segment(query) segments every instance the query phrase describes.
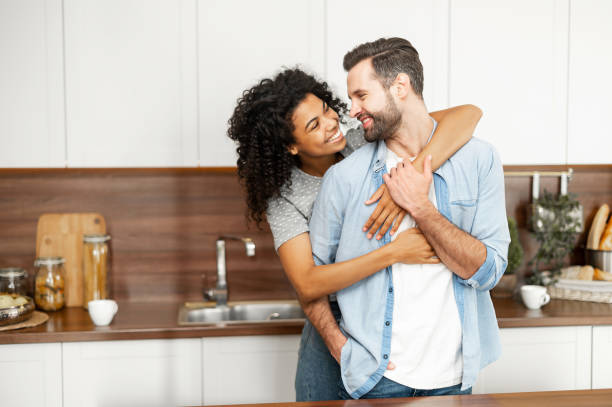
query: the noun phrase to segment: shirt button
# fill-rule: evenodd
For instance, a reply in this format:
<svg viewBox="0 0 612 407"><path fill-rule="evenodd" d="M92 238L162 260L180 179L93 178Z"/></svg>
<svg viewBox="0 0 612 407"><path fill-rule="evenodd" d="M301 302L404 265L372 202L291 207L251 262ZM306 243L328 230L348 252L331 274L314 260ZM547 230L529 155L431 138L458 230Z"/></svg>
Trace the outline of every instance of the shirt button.
<svg viewBox="0 0 612 407"><path fill-rule="evenodd" d="M387 326L391 325L390 324L390 321L386 321L385 324Z"/></svg>
<svg viewBox="0 0 612 407"><path fill-rule="evenodd" d="M388 355L386 354L384 354L383 357L384 359L388 359Z"/></svg>
<svg viewBox="0 0 612 407"><path fill-rule="evenodd" d="M389 293L391 293L393 292L393 288L391 288L393 287L389 288L388 292L389 290Z"/></svg>

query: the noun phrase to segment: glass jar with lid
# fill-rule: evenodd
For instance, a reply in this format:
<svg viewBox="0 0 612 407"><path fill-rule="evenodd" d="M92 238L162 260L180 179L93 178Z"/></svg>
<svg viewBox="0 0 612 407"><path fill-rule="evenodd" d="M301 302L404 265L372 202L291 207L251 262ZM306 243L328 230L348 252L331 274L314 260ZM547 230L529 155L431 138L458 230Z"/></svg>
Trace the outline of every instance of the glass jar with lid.
<svg viewBox="0 0 612 407"><path fill-rule="evenodd" d="M54 311L63 308L65 302L64 289L65 291L64 270L65 259L61 257L38 257L34 264L36 268L35 287L35 292L34 297L37 307L46 311Z"/></svg>
<svg viewBox="0 0 612 407"><path fill-rule="evenodd" d="M12 268L0 268L0 293L12 293L22 295L27 295L27 274L24 269L20 268L10 267Z"/></svg>
<svg viewBox="0 0 612 407"><path fill-rule="evenodd" d="M108 283L109 265L109 251L108 242L110 239L110 235L91 234L83 236L83 285L84 289L83 298L83 305L87 310L89 301L109 298L109 287Z"/></svg>

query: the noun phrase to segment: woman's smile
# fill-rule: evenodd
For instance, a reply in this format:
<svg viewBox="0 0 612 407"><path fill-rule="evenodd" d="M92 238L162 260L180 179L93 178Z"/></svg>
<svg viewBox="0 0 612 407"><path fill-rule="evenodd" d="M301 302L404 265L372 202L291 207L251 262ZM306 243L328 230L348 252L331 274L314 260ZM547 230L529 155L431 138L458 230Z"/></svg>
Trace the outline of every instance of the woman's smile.
<svg viewBox="0 0 612 407"><path fill-rule="evenodd" d="M340 141L344 139L344 135L342 133L339 128L338 128L336 133L334 134L330 137L326 139L325 143L334 143Z"/></svg>

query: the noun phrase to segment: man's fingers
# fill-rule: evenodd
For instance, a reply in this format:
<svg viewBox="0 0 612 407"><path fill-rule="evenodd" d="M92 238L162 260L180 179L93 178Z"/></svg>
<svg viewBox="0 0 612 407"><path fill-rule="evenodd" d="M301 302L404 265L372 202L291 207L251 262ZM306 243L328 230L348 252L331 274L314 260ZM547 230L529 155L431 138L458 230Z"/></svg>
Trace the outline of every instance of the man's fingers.
<svg viewBox="0 0 612 407"><path fill-rule="evenodd" d="M388 370L394 370L396 366L395 365L394 363L390 361L388 364L387 369Z"/></svg>

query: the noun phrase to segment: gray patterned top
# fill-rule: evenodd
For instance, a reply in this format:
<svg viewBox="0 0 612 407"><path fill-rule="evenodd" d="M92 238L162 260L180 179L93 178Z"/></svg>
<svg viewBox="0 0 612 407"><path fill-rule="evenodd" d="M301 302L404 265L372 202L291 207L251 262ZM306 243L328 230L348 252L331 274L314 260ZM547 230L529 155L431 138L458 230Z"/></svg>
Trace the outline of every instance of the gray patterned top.
<svg viewBox="0 0 612 407"><path fill-rule="evenodd" d="M268 202L267 217L274 239L274 244L276 251L285 242L301 234L309 231L308 223L311 215L313 205L321 185L322 178L308 174L296 167L292 170L291 179L291 187L284 187L281 192L281 196ZM340 126L347 140L346 146L341 152L342 156L347 156L366 143L363 137L363 130L358 120L349 118L342 118L346 122Z"/></svg>

